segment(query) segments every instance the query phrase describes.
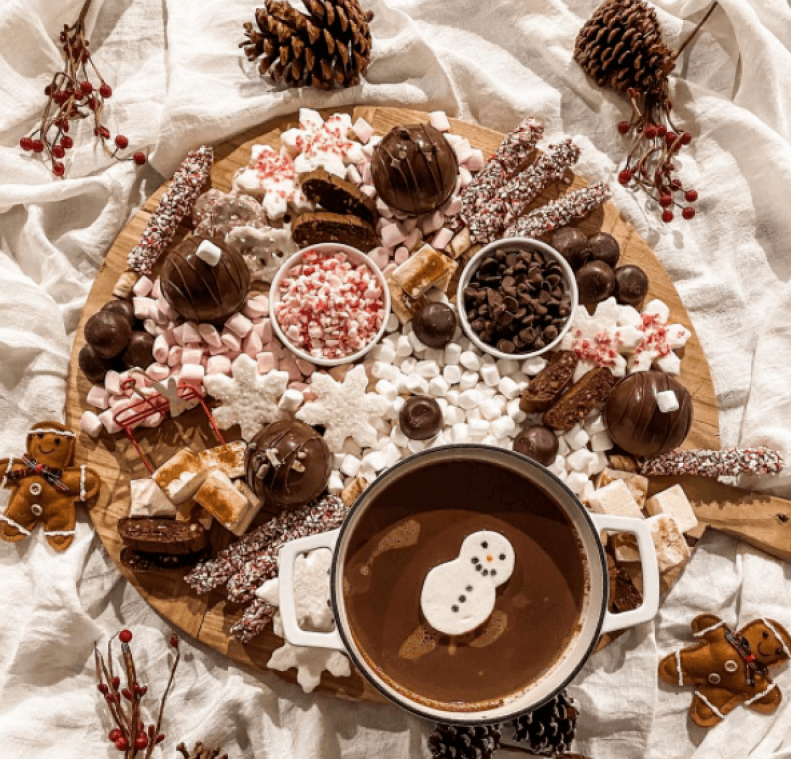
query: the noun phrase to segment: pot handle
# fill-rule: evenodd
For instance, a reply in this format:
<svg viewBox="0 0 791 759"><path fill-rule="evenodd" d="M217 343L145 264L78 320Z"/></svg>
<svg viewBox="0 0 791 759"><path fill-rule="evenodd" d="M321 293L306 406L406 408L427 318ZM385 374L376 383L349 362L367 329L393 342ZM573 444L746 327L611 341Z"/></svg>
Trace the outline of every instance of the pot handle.
<svg viewBox="0 0 791 759"><path fill-rule="evenodd" d="M658 612L660 591L659 586L659 575L656 551L650 528L645 520L604 514L589 513L598 531L619 532L631 532L637 537L643 580L643 603L633 610L617 613L606 611L602 626L601 634L630 627L652 620Z"/></svg>
<svg viewBox="0 0 791 759"><path fill-rule="evenodd" d="M296 613L295 578L295 564L298 556L319 548L334 550L340 530L336 529L331 531L298 539L285 543L281 548L279 554L279 607L285 638L288 643L297 646L305 646L345 651L345 647L337 629L330 632L315 632L303 630L299 625Z"/></svg>

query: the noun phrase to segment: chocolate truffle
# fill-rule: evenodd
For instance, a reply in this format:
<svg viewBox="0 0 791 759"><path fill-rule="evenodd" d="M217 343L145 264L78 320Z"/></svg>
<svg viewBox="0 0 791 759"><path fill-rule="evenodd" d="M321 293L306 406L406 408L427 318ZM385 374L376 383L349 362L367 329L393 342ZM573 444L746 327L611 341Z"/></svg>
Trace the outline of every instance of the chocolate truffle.
<svg viewBox="0 0 791 759"><path fill-rule="evenodd" d="M112 361L104 358L100 356L92 345L86 344L81 349L78 356L78 360L79 368L88 379L93 383L102 383L106 374L112 367Z"/></svg>
<svg viewBox="0 0 791 759"><path fill-rule="evenodd" d="M563 256L571 267L575 271L581 268L589 259L591 251L589 242L585 235L578 229L568 227L564 227L552 233L549 239L549 244Z"/></svg>
<svg viewBox="0 0 791 759"><path fill-rule="evenodd" d="M132 331L130 323L124 315L111 311L99 311L88 319L85 324L84 331L86 342L93 346L97 354L103 358L112 358L123 352L127 346L131 337Z"/></svg>
<svg viewBox="0 0 791 759"><path fill-rule="evenodd" d="M292 507L312 502L326 489L331 469L331 455L324 439L313 427L296 420L284 420L269 424L258 433L248 447L245 455L246 481L251 490L267 504L282 508Z"/></svg>
<svg viewBox="0 0 791 759"><path fill-rule="evenodd" d="M443 413L437 401L433 398L425 396L412 396L406 400L399 413L399 423L401 430L408 438L416 440L426 440L432 438L438 433L443 421Z"/></svg>
<svg viewBox="0 0 791 759"><path fill-rule="evenodd" d="M447 201L455 188L458 174L458 162L455 152L439 131L430 125L410 125L393 127L376 148L372 160L371 168L374 186L382 200L393 209L412 215L417 215L434 211Z"/></svg>
<svg viewBox="0 0 791 759"><path fill-rule="evenodd" d="M609 265L601 261L591 261L576 272L579 297L579 304L594 304L602 301L609 297L613 292L615 284L613 270Z"/></svg>
<svg viewBox="0 0 791 759"><path fill-rule="evenodd" d="M532 459L545 466L549 466L555 461L559 448L559 438L552 430L544 426L527 426L522 429L514 439L513 450Z"/></svg>
<svg viewBox="0 0 791 759"><path fill-rule="evenodd" d="M119 299L114 299L104 305L101 310L119 313L126 317L131 326L136 320L133 304L131 300Z"/></svg>
<svg viewBox="0 0 791 759"><path fill-rule="evenodd" d="M439 349L447 345L452 339L455 333L457 322L454 310L445 303L433 302L427 304L420 309L415 316L412 323L415 334L422 343L430 348Z"/></svg>
<svg viewBox="0 0 791 759"><path fill-rule="evenodd" d="M681 445L689 432L693 416L691 395L678 381L663 372L655 371L644 371L631 374L622 379L613 389L605 405L604 418L610 436L615 444L630 454L641 457L651 457L664 453ZM666 412L661 412L656 395L671 390L676 396L678 409Z"/></svg>
<svg viewBox="0 0 791 759"><path fill-rule="evenodd" d="M625 265L614 270L615 285L614 294L619 303L637 308L641 305L647 293L649 283L647 275L641 268L635 265Z"/></svg>
<svg viewBox="0 0 791 759"><path fill-rule="evenodd" d="M163 266L160 280L162 295L170 306L184 319L197 322L222 322L239 310L244 304L250 285L250 272L241 254L226 247L222 241L215 239L209 240L223 250L219 262L214 267L198 257L197 252L200 243L209 238L194 236L186 239L168 253Z"/></svg>
<svg viewBox="0 0 791 759"><path fill-rule="evenodd" d="M146 332L142 331L134 331L127 347L122 356L122 360L127 368L136 367L145 369L153 363L153 355L154 337Z"/></svg>
<svg viewBox="0 0 791 759"><path fill-rule="evenodd" d="M607 233L599 233L589 238L590 254L592 260L598 260L606 263L613 268L617 265L620 257L620 246L617 240L611 235Z"/></svg>

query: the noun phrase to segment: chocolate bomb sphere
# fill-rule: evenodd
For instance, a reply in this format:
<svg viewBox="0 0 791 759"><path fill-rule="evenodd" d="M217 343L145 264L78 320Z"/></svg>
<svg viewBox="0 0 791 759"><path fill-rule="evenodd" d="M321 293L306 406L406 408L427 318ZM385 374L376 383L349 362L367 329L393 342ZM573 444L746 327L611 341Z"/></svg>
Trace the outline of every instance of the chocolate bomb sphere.
<svg viewBox="0 0 791 759"><path fill-rule="evenodd" d="M620 246L617 240L611 235L607 233L599 233L589 238L590 253L591 259L602 261L614 269L620 259Z"/></svg>
<svg viewBox="0 0 791 759"><path fill-rule="evenodd" d="M681 383L661 371L644 371L631 374L622 379L613 389L605 405L604 418L610 436L617 445L630 454L641 457L651 457L664 453L681 445L689 432L692 423L693 413L691 395ZM662 412L658 406L655 394L669 390L674 391L679 407L676 411Z"/></svg>
<svg viewBox="0 0 791 759"><path fill-rule="evenodd" d="M78 360L79 368L88 379L93 383L102 383L106 374L112 367L112 360L104 358L100 356L92 345L86 344L81 349L78 356Z"/></svg>
<svg viewBox="0 0 791 759"><path fill-rule="evenodd" d="M326 487L331 472L331 455L324 439L315 429L304 423L296 420L285 420L272 423L263 428L248 446L245 456L246 482L253 492L267 504L282 508L293 507L311 502L320 496Z"/></svg>
<svg viewBox="0 0 791 759"><path fill-rule="evenodd" d="M382 200L393 209L412 215L417 215L434 211L448 200L455 187L459 170L456 154L440 131L429 125L395 126L383 139L374 152L371 167L374 186Z"/></svg>
<svg viewBox="0 0 791 759"><path fill-rule="evenodd" d="M184 319L197 322L222 322L235 313L243 306L250 286L250 272L241 254L228 248L218 238L210 241L222 249L222 254L217 266L211 266L197 256L197 250L201 242L209 238L194 236L186 239L167 254L162 270L160 281L162 295L171 307Z"/></svg>
<svg viewBox="0 0 791 759"><path fill-rule="evenodd" d="M443 413L437 401L433 398L426 396L412 396L406 400L399 413L399 423L401 430L408 438L416 440L426 440L432 438L438 433L443 421Z"/></svg>
<svg viewBox="0 0 791 759"><path fill-rule="evenodd" d="M452 339L456 331L457 321L454 310L446 304L437 302L427 304L418 311L412 322L415 334L422 343L430 348L439 349L447 345Z"/></svg>
<svg viewBox="0 0 791 759"><path fill-rule="evenodd" d="M588 239L579 229L564 227L552 233L549 239L549 244L563 256L574 271L580 269L588 260L591 254L591 250Z"/></svg>
<svg viewBox="0 0 791 759"><path fill-rule="evenodd" d="M128 320L131 326L136 320L133 304L131 300L119 299L114 299L104 305L101 310L104 311L120 313Z"/></svg>
<svg viewBox="0 0 791 759"><path fill-rule="evenodd" d="M576 272L580 304L593 304L603 301L613 293L615 282L613 270L609 265L601 261L591 261Z"/></svg>
<svg viewBox="0 0 791 759"><path fill-rule="evenodd" d="M84 331L85 341L91 345L99 356L109 359L121 354L126 348L131 337L132 331L130 323L123 314L111 311L99 311L88 319L85 324Z"/></svg>
<svg viewBox="0 0 791 759"><path fill-rule="evenodd" d="M648 291L649 281L647 275L640 267L633 265L625 265L614 270L615 285L614 294L619 303L632 306L636 308L641 305Z"/></svg>
<svg viewBox="0 0 791 759"><path fill-rule="evenodd" d="M549 466L555 461L559 448L559 440L557 435L547 427L541 426L527 426L520 431L514 439L513 450L526 456L545 466Z"/></svg>
<svg viewBox="0 0 791 759"><path fill-rule="evenodd" d="M154 362L153 355L154 337L146 332L142 331L134 331L128 345L122 356L122 360L127 368L138 367L144 370Z"/></svg>

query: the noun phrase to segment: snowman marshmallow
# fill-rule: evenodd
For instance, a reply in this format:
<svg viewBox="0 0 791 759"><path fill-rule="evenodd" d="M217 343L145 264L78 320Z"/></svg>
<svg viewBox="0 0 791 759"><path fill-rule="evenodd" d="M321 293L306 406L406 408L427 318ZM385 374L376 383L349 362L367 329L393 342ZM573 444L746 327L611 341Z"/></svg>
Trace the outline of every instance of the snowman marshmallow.
<svg viewBox="0 0 791 759"><path fill-rule="evenodd" d="M509 579L513 571L515 560L515 553L512 545L501 533L485 530L471 534L463 541L458 559L438 565L429 571L423 585L420 602L422 612L430 626L442 633L449 635L460 635L473 631L489 619L494 609L496 596L495 589Z"/></svg>

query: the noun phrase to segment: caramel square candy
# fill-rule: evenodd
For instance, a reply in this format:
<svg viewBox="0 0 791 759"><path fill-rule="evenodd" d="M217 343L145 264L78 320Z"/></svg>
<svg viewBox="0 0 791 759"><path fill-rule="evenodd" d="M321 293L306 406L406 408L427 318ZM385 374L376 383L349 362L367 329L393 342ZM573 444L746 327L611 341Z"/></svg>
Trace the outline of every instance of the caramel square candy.
<svg viewBox="0 0 791 759"><path fill-rule="evenodd" d="M674 519L682 533L687 533L699 524L693 508L680 484L676 484L670 488L656 494L645 502L645 510L651 516L662 514L668 515Z"/></svg>
<svg viewBox="0 0 791 759"><path fill-rule="evenodd" d="M166 496L160 487L152 478L131 480L130 485L130 517L174 517L176 513L176 507Z"/></svg>
<svg viewBox="0 0 791 759"><path fill-rule="evenodd" d="M198 454L202 464L208 470L216 469L223 472L226 476L232 479L244 476L245 472L245 460L246 442L239 440L209 449L203 450Z"/></svg>
<svg viewBox="0 0 791 759"><path fill-rule="evenodd" d="M650 517L647 522L651 530L657 554L658 563L663 589L667 590L672 586L692 554L682 533L673 517L663 514Z"/></svg>
<svg viewBox="0 0 791 759"><path fill-rule="evenodd" d="M260 505L251 503L244 494L235 488L231 480L222 472L218 470L212 470L208 475L195 496L195 501L214 517L225 527L237 536L241 536L246 532L257 512Z"/></svg>
<svg viewBox="0 0 791 759"><path fill-rule="evenodd" d="M426 298L422 296L415 300L408 297L401 286L396 283L392 279L388 278L387 283L391 296L392 311L395 313L402 325L410 321L414 316L427 302Z"/></svg>
<svg viewBox="0 0 791 759"><path fill-rule="evenodd" d="M623 480L626 484L629 491L634 499L641 508L644 508L648 490L648 479L645 477L634 472L630 472L621 470L606 468L598 476L596 480L596 488L602 488L616 480Z"/></svg>
<svg viewBox="0 0 791 759"><path fill-rule="evenodd" d="M208 472L203 466L197 454L188 449L182 449L166 462L151 476L171 502L177 506L193 497L206 479Z"/></svg>
<svg viewBox="0 0 791 759"><path fill-rule="evenodd" d="M391 279L400 286L408 297L414 300L426 293L433 286L441 287L441 282L449 283L450 279L457 268L457 264L447 256L437 251L429 245L424 245L416 254L398 266L391 274Z"/></svg>
<svg viewBox="0 0 791 759"><path fill-rule="evenodd" d="M631 494L624 480L616 480L605 486L595 491L588 496L588 504L592 511L603 514L628 517L643 518L642 511Z"/></svg>

